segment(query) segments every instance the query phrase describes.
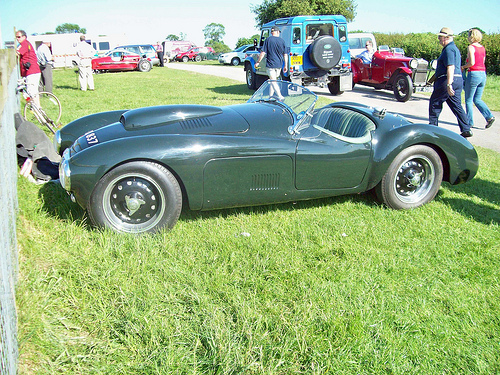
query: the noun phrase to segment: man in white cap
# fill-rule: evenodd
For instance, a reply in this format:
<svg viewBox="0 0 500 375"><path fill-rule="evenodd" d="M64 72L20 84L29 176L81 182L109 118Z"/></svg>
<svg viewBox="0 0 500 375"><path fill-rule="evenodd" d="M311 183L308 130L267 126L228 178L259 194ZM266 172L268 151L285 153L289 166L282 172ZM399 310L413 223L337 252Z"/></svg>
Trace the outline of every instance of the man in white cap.
<svg viewBox="0 0 500 375"><path fill-rule="evenodd" d="M437 126L439 116L442 110L443 103L446 102L456 117L459 125L462 136L466 138L472 136L469 123L468 118L461 104L461 93L463 89L463 80L461 72L461 55L453 40L453 31L449 28L443 27L438 34L439 42L443 48L442 52L437 61L437 66L435 74L436 79L434 83L434 89L429 102L429 124Z"/></svg>

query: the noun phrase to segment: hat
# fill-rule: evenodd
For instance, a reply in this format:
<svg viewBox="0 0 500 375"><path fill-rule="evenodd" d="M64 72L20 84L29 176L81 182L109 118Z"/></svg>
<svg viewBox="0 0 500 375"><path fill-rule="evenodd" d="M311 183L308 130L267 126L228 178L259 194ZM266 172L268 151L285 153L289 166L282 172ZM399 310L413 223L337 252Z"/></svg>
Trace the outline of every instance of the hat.
<svg viewBox="0 0 500 375"><path fill-rule="evenodd" d="M450 28L446 27L443 27L437 35L440 36L449 37L454 36L453 33L453 32Z"/></svg>
<svg viewBox="0 0 500 375"><path fill-rule="evenodd" d="M276 32L274 31L280 32L280 30L277 26L273 26L271 29L271 32Z"/></svg>

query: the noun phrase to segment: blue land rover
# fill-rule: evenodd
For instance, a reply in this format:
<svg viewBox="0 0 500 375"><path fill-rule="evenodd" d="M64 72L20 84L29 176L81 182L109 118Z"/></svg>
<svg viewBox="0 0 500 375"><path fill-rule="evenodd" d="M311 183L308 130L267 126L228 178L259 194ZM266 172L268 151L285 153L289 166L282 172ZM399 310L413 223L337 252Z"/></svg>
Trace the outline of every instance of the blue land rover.
<svg viewBox="0 0 500 375"><path fill-rule="evenodd" d="M327 86L333 95L338 95L352 88L351 59L350 59L346 20L344 16L336 15L320 15L316 16L297 16L277 19L263 25L261 30L260 41L255 41L258 47L257 51L248 52L245 61L246 80L249 88L255 90L268 78L265 59L261 62L258 69L254 66L265 40L270 35L272 26L278 26L281 31L280 37L285 41L289 58L289 71L283 74L282 78L302 85L315 84L321 86Z"/></svg>

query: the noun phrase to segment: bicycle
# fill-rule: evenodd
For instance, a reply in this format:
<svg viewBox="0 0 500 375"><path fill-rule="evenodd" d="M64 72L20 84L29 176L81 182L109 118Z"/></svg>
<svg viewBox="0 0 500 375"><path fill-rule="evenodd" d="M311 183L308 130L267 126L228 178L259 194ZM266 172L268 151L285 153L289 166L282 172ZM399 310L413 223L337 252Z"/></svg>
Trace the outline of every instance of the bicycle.
<svg viewBox="0 0 500 375"><path fill-rule="evenodd" d="M56 130L60 126L59 122L62 112L62 108L59 99L53 94L49 92L38 92L39 105L36 104L27 90L25 79L23 78L18 81L17 91L22 92L26 102L24 110L24 116L25 120L32 122L38 121L42 125L46 126L51 132L55 134Z"/></svg>

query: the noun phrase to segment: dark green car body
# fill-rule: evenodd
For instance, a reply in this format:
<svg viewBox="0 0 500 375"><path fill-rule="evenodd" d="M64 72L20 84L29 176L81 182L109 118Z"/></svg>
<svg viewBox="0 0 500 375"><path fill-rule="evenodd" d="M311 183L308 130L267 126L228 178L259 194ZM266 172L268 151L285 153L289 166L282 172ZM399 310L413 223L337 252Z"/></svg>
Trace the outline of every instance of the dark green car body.
<svg viewBox="0 0 500 375"><path fill-rule="evenodd" d="M231 207L267 204L363 192L377 187L395 159L402 151L416 145L423 145L435 151L442 161L443 180L455 185L473 179L478 167L477 155L472 145L459 135L442 128L425 124L413 124L400 115L386 114L373 108L351 103L335 103L316 111L312 109L298 114L278 102L256 100L248 103L223 107L192 105L170 105L94 114L74 121L60 130L56 136L60 153L66 149L61 166L61 183L76 199L81 206L87 209L97 184L108 173L119 166L135 162L149 162L161 165L174 176L182 191L184 204L193 210L207 210ZM359 134L333 134L333 130L324 130L325 122L317 121L325 110L335 113L347 122L360 121L366 129Z"/></svg>

